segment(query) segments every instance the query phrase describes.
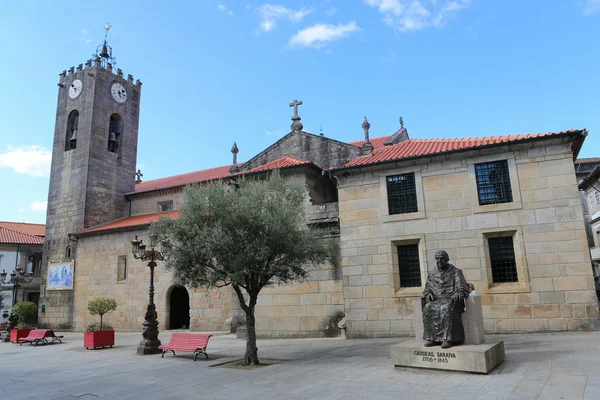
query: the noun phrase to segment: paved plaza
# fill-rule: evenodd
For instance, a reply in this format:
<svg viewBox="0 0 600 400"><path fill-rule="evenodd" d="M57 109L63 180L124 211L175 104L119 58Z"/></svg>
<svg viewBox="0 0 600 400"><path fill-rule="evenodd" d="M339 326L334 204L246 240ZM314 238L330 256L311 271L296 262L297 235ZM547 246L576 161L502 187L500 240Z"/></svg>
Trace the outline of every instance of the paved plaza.
<svg viewBox="0 0 600 400"><path fill-rule="evenodd" d="M600 333L578 333L495 335L487 338L505 340L506 361L487 375L425 370L402 370L393 368L390 362L389 345L408 339L370 339L352 340L330 339L258 340L259 357L289 360L285 363L249 370L210 367L224 362L240 358L244 355L245 342L229 334L218 334L210 340L207 351L211 359L206 360L201 355L195 363L192 354L172 355L139 356L134 353L141 334L133 333L117 333L115 348L92 351L83 348L83 334L66 333L64 343L37 347L0 342L1 371L0 375L1 399L51 399L55 400L130 399L319 399L327 400L342 399L479 399L483 400L502 399L518 400L535 399L600 399ZM160 336L164 342L168 341L171 332L162 332Z"/></svg>

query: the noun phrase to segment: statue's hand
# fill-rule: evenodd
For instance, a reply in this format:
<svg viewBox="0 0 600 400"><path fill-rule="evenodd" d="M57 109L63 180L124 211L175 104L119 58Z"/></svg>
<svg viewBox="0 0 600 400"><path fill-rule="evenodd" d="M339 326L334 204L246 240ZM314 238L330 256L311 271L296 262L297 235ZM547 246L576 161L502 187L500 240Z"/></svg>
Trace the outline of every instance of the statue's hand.
<svg viewBox="0 0 600 400"><path fill-rule="evenodd" d="M435 296L431 293L426 296L427 303L428 302L433 302L435 300Z"/></svg>

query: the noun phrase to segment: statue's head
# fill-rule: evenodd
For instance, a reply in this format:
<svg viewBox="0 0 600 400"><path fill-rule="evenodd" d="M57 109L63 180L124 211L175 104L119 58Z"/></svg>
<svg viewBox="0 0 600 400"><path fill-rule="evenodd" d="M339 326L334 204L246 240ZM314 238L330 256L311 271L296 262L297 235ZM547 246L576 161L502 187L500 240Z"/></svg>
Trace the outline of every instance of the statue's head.
<svg viewBox="0 0 600 400"><path fill-rule="evenodd" d="M436 263L437 267L442 269L446 269L448 266L449 257L448 253L444 250L438 250L435 255Z"/></svg>

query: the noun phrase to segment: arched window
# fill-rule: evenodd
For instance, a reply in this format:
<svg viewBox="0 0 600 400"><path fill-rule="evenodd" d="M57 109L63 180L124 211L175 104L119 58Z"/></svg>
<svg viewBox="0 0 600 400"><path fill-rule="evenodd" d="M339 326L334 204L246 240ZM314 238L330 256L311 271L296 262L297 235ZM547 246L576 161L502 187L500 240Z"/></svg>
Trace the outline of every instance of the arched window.
<svg viewBox="0 0 600 400"><path fill-rule="evenodd" d="M78 124L79 120L79 113L77 110L73 110L69 115L67 125L67 129L65 137L65 151L72 150L76 148L77 144Z"/></svg>
<svg viewBox="0 0 600 400"><path fill-rule="evenodd" d="M110 152L117 153L121 143L121 138L123 123L121 116L118 114L113 114L110 118L109 126L108 143L108 149Z"/></svg>

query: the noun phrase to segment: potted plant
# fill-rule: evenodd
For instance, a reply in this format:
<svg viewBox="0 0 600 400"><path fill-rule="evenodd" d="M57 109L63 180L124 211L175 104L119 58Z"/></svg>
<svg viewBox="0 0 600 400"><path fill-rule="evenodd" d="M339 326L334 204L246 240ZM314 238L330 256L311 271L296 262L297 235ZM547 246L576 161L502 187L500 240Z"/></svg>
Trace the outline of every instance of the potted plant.
<svg viewBox="0 0 600 400"><path fill-rule="evenodd" d="M117 304L114 298L107 298L101 297L88 302L87 308L90 315L100 315L100 324L91 324L87 325L84 335L84 347L87 349L93 349L102 348L107 346L112 347L114 344L114 332L113 327L108 324L103 324L102 318L105 313L115 311L117 307Z"/></svg>
<svg viewBox="0 0 600 400"><path fill-rule="evenodd" d="M33 315L37 312L37 307L34 303L30 302L20 302L12 307L11 314L17 316L20 321L24 321L28 316ZM30 331L34 329L30 327L23 322L17 324L16 329L11 329L10 336L10 342L17 343L20 338L28 336Z"/></svg>

